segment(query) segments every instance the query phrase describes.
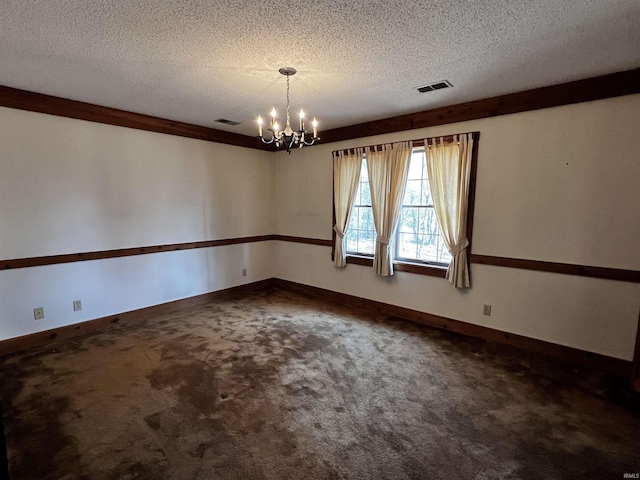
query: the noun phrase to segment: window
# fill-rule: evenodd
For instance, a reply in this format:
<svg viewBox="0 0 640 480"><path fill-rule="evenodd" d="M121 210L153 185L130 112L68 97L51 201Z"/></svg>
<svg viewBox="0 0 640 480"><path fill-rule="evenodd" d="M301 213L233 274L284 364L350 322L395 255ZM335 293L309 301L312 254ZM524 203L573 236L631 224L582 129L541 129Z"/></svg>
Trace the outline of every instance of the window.
<svg viewBox="0 0 640 480"><path fill-rule="evenodd" d="M443 241L437 222L432 202L428 180L425 152L421 149L413 151L410 162L409 171L395 242L395 258L399 260L415 261L445 265L450 263L451 257Z"/></svg>
<svg viewBox="0 0 640 480"><path fill-rule="evenodd" d="M438 266L447 266L451 259L440 234L431 200L424 149L414 149L411 157L409 171L399 223L394 240L396 260L409 262L434 264ZM364 158L355 202L346 238L347 254L373 256L376 235L372 212L367 165Z"/></svg>
<svg viewBox="0 0 640 480"><path fill-rule="evenodd" d="M405 190L394 238L390 239L393 257L393 271L400 271L448 279L457 288L469 287L468 261L472 258L470 245L472 241L479 132L469 132L413 141ZM387 145L373 145L366 147L334 151L332 155L347 155L351 157L350 162L361 161L361 171L353 197L349 197L348 204L353 205L345 238L337 245L338 238L334 228L332 234L334 249L339 249L341 267L350 264L373 266L376 243L376 233L373 219L366 152ZM468 242L466 254L452 258L448 252L436 218L432 195L429 183L425 147L426 142L434 169L449 186L439 194L448 195L449 207L446 212L453 224L446 232L459 247ZM450 183L461 178L465 178L465 183L457 183L454 187ZM452 170L443 170L443 162L450 166ZM458 200L466 197L467 205L462 205ZM332 250L332 260L337 264L337 258ZM460 216L466 208L466 219ZM465 229L467 235L461 235L460 229ZM352 174L348 182L354 182ZM342 214L343 225L345 220Z"/></svg>
<svg viewBox="0 0 640 480"><path fill-rule="evenodd" d="M372 211L367 164L363 158L361 173L353 209L351 215L348 231L346 235L346 250L347 254L356 254L373 256L375 243L376 234Z"/></svg>

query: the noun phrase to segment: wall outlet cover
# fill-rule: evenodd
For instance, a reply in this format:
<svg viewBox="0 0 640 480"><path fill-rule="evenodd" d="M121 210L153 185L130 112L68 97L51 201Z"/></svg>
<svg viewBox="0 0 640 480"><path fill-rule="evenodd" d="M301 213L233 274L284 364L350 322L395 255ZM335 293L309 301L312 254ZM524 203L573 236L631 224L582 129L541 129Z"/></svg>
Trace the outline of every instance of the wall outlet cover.
<svg viewBox="0 0 640 480"><path fill-rule="evenodd" d="M37 320L43 319L45 318L44 313L44 308L42 307L36 307L38 308L34 308L33 313L34 311L34 319Z"/></svg>
<svg viewBox="0 0 640 480"><path fill-rule="evenodd" d="M73 301L73 310L76 311L81 311L82 309L82 301L80 300L77 300Z"/></svg>

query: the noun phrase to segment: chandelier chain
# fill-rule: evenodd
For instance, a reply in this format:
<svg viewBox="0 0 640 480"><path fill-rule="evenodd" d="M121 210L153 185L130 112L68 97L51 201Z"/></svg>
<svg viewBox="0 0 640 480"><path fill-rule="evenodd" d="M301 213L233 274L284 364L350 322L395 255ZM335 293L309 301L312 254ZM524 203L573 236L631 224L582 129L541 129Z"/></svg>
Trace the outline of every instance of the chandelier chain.
<svg viewBox="0 0 640 480"><path fill-rule="evenodd" d="M288 74L286 75L287 79L287 88L286 95L287 99L286 114L286 126L290 126L290 92L289 81L290 75Z"/></svg>

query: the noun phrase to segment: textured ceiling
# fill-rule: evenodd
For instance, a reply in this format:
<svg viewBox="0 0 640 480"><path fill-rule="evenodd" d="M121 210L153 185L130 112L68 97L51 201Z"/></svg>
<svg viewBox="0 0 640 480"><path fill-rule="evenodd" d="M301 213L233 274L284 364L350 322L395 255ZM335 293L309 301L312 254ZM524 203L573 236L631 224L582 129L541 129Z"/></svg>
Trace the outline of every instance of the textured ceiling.
<svg viewBox="0 0 640 480"><path fill-rule="evenodd" d="M270 2L237 0L4 0L0 2L0 84L8 86L250 135L254 135L256 115L267 115L273 105L282 112L285 104L286 79L276 71L282 66L294 66L299 73L290 79L292 108L318 117L322 130L640 67L640 0L382 0L331 0ZM446 78L454 88L421 94L414 87ZM241 121L241 125L232 127L213 122L219 118Z"/></svg>

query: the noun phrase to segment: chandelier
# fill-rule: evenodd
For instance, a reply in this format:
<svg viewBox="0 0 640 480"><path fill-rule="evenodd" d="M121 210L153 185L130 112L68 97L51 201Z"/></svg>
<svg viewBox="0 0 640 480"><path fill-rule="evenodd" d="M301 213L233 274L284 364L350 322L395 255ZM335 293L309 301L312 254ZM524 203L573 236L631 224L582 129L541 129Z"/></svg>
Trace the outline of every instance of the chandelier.
<svg viewBox="0 0 640 480"><path fill-rule="evenodd" d="M281 131L277 120L275 106L271 112L270 126L266 129L271 132L271 139L266 139L263 135L263 120L259 115L257 120L258 126L258 137L266 144L274 143L279 148L282 144L286 149L287 155L291 154L291 148L301 148L304 146L310 146L319 140L317 129L318 123L315 117L312 122L313 132L313 137L308 140L304 138L306 133L305 126L304 111L301 109L299 113L299 130L295 131L291 128L290 119L290 94L289 77L296 74L297 70L291 67L283 67L279 69L279 73L287 77L287 86L286 97L287 101L286 108L286 127Z"/></svg>

